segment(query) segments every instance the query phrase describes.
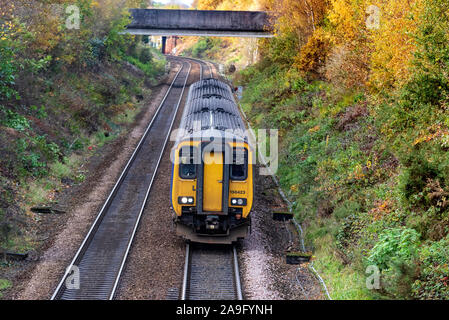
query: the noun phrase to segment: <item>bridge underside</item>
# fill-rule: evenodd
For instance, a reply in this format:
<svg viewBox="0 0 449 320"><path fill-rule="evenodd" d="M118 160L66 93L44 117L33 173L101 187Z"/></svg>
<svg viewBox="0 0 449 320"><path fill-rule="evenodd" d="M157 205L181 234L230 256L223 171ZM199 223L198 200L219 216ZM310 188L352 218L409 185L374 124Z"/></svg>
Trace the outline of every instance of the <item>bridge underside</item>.
<svg viewBox="0 0 449 320"><path fill-rule="evenodd" d="M273 35L268 31L270 26L268 14L266 12L254 11L226 11L204 10L178 10L156 9L130 9L132 21L127 27L126 33L142 35L169 36L205 36L228 37L272 37Z"/></svg>
<svg viewBox="0 0 449 320"><path fill-rule="evenodd" d="M220 37L237 37L260 38L269 38L274 37L272 34L264 32L255 32L233 31L223 31L201 30L187 30L179 29L175 30L165 29L132 29L128 28L126 32L128 34L142 35L165 36L197 36Z"/></svg>

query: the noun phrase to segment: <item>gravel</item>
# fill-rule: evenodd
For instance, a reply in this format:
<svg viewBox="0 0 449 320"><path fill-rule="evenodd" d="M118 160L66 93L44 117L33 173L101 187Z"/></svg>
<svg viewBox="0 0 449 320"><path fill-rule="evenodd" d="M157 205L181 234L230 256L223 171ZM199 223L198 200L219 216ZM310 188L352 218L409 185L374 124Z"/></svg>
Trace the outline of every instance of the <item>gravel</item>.
<svg viewBox="0 0 449 320"><path fill-rule="evenodd" d="M290 300L323 299L319 284L313 275L309 271L305 265L287 265L285 259L286 250L299 251L300 247L299 237L292 223L286 223L272 220L272 210L287 211L287 208L277 190L276 186L271 177L258 175L258 168L256 168L256 193L255 202L252 213L252 223L251 234L241 244L239 251L239 256L242 273L242 284L246 299L255 300L263 299L272 300Z"/></svg>

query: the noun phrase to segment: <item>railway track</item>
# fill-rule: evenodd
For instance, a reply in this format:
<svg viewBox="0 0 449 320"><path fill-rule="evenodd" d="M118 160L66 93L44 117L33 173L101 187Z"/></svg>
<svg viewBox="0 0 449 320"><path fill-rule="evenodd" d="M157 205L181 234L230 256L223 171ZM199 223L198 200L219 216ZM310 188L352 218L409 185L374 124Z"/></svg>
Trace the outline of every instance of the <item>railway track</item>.
<svg viewBox="0 0 449 320"><path fill-rule="evenodd" d="M211 64L208 62L202 62L206 65L203 68L205 67L205 72L204 72L206 77L214 78L213 70Z"/></svg>
<svg viewBox="0 0 449 320"><path fill-rule="evenodd" d="M194 62L199 64L200 66L200 80L201 80L205 78L215 78L213 70L212 65L210 62L207 62L200 60L192 58L184 58L186 59Z"/></svg>
<svg viewBox="0 0 449 320"><path fill-rule="evenodd" d="M183 96L192 65L187 59L181 59L181 66L139 143L84 240L57 287L51 299L74 300L100 300L113 299L135 234L158 168ZM77 276L79 281L70 282Z"/></svg>
<svg viewBox="0 0 449 320"><path fill-rule="evenodd" d="M192 244L186 244L186 257L184 269L184 275L181 296L181 300L243 300L237 256L235 246L220 246Z"/></svg>

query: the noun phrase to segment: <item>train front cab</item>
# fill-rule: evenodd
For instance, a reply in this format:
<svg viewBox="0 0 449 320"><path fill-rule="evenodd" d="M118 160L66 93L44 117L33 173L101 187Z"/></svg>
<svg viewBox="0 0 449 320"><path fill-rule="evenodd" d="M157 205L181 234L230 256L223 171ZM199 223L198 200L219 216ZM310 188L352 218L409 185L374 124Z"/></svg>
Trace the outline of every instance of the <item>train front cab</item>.
<svg viewBox="0 0 449 320"><path fill-rule="evenodd" d="M193 242L214 243L231 243L247 236L250 225L250 213L253 202L253 153L248 143L235 141L222 143L217 143L213 141L190 141L181 142L175 149L172 188L172 203L176 216L176 224L177 234Z"/></svg>

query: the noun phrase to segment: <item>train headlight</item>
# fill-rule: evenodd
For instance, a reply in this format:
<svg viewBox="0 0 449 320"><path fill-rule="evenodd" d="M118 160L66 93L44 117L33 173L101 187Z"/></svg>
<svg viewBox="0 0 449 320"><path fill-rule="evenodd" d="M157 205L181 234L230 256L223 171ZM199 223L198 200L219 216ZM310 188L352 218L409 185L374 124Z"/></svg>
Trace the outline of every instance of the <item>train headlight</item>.
<svg viewBox="0 0 449 320"><path fill-rule="evenodd" d="M231 203L232 205L241 206L246 206L247 204L247 199L243 198L233 198L231 199Z"/></svg>
<svg viewBox="0 0 449 320"><path fill-rule="evenodd" d="M193 204L194 202L194 197L190 197L182 196L183 197L178 197L178 203L181 204Z"/></svg>

